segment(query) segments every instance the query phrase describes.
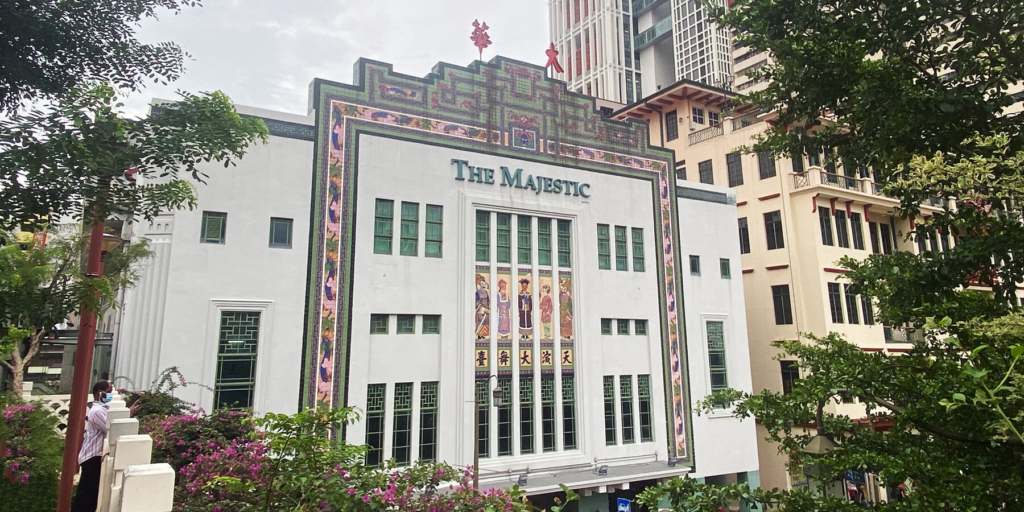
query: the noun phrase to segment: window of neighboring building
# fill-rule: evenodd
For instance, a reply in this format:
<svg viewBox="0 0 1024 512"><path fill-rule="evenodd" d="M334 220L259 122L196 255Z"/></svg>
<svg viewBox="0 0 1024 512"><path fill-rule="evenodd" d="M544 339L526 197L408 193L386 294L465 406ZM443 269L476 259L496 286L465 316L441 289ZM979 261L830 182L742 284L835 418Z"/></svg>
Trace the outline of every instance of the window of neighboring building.
<svg viewBox="0 0 1024 512"><path fill-rule="evenodd" d="M441 315L423 315L422 320L422 328L421 330L422 334L440 334Z"/></svg>
<svg viewBox="0 0 1024 512"><path fill-rule="evenodd" d="M532 254L532 216L517 215L518 237L517 249L518 255L517 259L518 263L527 265L531 264Z"/></svg>
<svg viewBox="0 0 1024 512"><path fill-rule="evenodd" d="M633 268L634 272L644 272L645 268L643 228L632 228Z"/></svg>
<svg viewBox="0 0 1024 512"><path fill-rule="evenodd" d="M621 271L628 271L628 266L627 243L626 227L620 226L615 226L615 248L616 270Z"/></svg>
<svg viewBox="0 0 1024 512"><path fill-rule="evenodd" d="M443 230L443 207L439 205L428 205L426 207L425 239L425 257L436 258L441 258L443 254L442 248Z"/></svg>
<svg viewBox="0 0 1024 512"><path fill-rule="evenodd" d="M415 315L399 314L401 315L397 315L397 327L396 332L399 334L415 334Z"/></svg>
<svg viewBox="0 0 1024 512"><path fill-rule="evenodd" d="M871 245L872 253L876 254L880 254L879 239L878 224L875 222L868 222L869 234Z"/></svg>
<svg viewBox="0 0 1024 512"><path fill-rule="evenodd" d="M708 358L711 386L711 392L713 393L727 389L728 385L726 358L724 335L724 322L718 321L706 321Z"/></svg>
<svg viewBox="0 0 1024 512"><path fill-rule="evenodd" d="M721 278L726 279L731 279L731 275L730 260L724 258L720 260L720 270Z"/></svg>
<svg viewBox="0 0 1024 512"><path fill-rule="evenodd" d="M783 230L780 211L772 211L764 214L764 219L766 235L767 245L768 250L784 249Z"/></svg>
<svg viewBox="0 0 1024 512"><path fill-rule="evenodd" d="M861 303L863 316L865 325L875 325L874 315L873 303L870 295L863 294L862 293L861 298Z"/></svg>
<svg viewBox="0 0 1024 512"><path fill-rule="evenodd" d="M847 222L846 213L844 210L837 210L835 213L836 237L839 247L845 248L849 248L848 226Z"/></svg>
<svg viewBox="0 0 1024 512"><path fill-rule="evenodd" d="M557 226L558 230L558 261L559 267L567 268L571 267L571 222L568 220L558 220Z"/></svg>
<svg viewBox="0 0 1024 512"><path fill-rule="evenodd" d="M630 335L630 321L627 319L616 319L617 333L619 335Z"/></svg>
<svg viewBox="0 0 1024 512"><path fill-rule="evenodd" d="M942 251L948 251L950 248L950 240L949 233L943 229L944 230L940 230L939 237L941 244Z"/></svg>
<svg viewBox="0 0 1024 512"><path fill-rule="evenodd" d="M844 284L843 287L846 303L846 311L849 324L859 324L859 317L858 312L857 297L852 286L848 284Z"/></svg>
<svg viewBox="0 0 1024 512"><path fill-rule="evenodd" d="M622 420L622 439L624 444L636 442L634 428L633 407L632 376L623 375L619 377L620 389L620 397L619 401Z"/></svg>
<svg viewBox="0 0 1024 512"><path fill-rule="evenodd" d="M690 274L693 276L701 276L700 269L700 257L697 255L690 255L689 258Z"/></svg>
<svg viewBox="0 0 1024 512"><path fill-rule="evenodd" d="M838 283L827 283L827 287L832 323L844 323L842 304L842 299L840 291L840 287Z"/></svg>
<svg viewBox="0 0 1024 512"><path fill-rule="evenodd" d="M792 169L795 174L800 174L804 172L804 158L802 154L794 154L791 158L792 165Z"/></svg>
<svg viewBox="0 0 1024 512"><path fill-rule="evenodd" d="M739 240L741 254L746 254L751 252L747 218L738 218Z"/></svg>
<svg viewBox="0 0 1024 512"><path fill-rule="evenodd" d="M612 335L612 319L602 318L601 321L601 335Z"/></svg>
<svg viewBox="0 0 1024 512"><path fill-rule="evenodd" d="M438 382L421 382L420 404L419 447L419 460L428 462L437 460L438 407Z"/></svg>
<svg viewBox="0 0 1024 512"><path fill-rule="evenodd" d="M882 249L882 253L888 255L893 254L893 243L892 232L889 225L881 222L879 225Z"/></svg>
<svg viewBox="0 0 1024 512"><path fill-rule="evenodd" d="M708 110L708 116L709 126L717 126L721 124L721 116L719 112L712 111Z"/></svg>
<svg viewBox="0 0 1024 512"><path fill-rule="evenodd" d="M563 449L568 450L573 450L577 448L576 433L575 408L575 381L573 375L562 375L563 432Z"/></svg>
<svg viewBox="0 0 1024 512"><path fill-rule="evenodd" d="M370 334L388 334L389 315L383 314L371 314L370 329Z"/></svg>
<svg viewBox="0 0 1024 512"><path fill-rule="evenodd" d="M775 177L777 173L774 155L769 152L758 152L757 155L760 179L765 179Z"/></svg>
<svg viewBox="0 0 1024 512"><path fill-rule="evenodd" d="M538 218L538 264L545 266L550 266L552 262L552 244L551 219L547 218Z"/></svg>
<svg viewBox="0 0 1024 512"><path fill-rule="evenodd" d="M598 248L598 257L599 269L611 269L611 254L610 231L609 225L603 224L598 224L597 228Z"/></svg>
<svg viewBox="0 0 1024 512"><path fill-rule="evenodd" d="M400 246L400 254L407 256L418 256L418 239L419 203L401 202L401 209Z"/></svg>
<svg viewBox="0 0 1024 512"><path fill-rule="evenodd" d="M611 446L617 444L616 420L615 405L615 380L614 376L604 376L603 381L604 401L605 437L606 445Z"/></svg>
<svg viewBox="0 0 1024 512"><path fill-rule="evenodd" d="M796 361L780 361L782 381L783 394L788 394L792 392L795 383L800 377L799 372L799 368Z"/></svg>
<svg viewBox="0 0 1024 512"><path fill-rule="evenodd" d="M828 173L833 174L837 174L836 160L834 150L831 148L825 148L824 152L825 162L825 168Z"/></svg>
<svg viewBox="0 0 1024 512"><path fill-rule="evenodd" d="M367 390L366 413L366 435L365 439L367 447L365 458L366 465L370 467L378 467L383 463L385 409L386 391L386 384L369 384Z"/></svg>
<svg viewBox="0 0 1024 512"><path fill-rule="evenodd" d="M788 285L776 285L771 287L775 317L775 321L777 325L789 325L793 324L791 300Z"/></svg>
<svg viewBox="0 0 1024 512"><path fill-rule="evenodd" d="M699 124L701 125L705 124L704 110L700 108L692 107L692 119L695 124Z"/></svg>
<svg viewBox="0 0 1024 512"><path fill-rule="evenodd" d="M392 439L392 456L398 466L406 466L410 464L411 458L412 406L413 383L397 383L395 386Z"/></svg>
<svg viewBox="0 0 1024 512"><path fill-rule="evenodd" d="M654 440L653 431L653 424L651 398L650 375L638 375L638 390L640 433L641 442L650 442Z"/></svg>
<svg viewBox="0 0 1024 512"><path fill-rule="evenodd" d="M821 167L821 157L819 152L815 152L807 154L807 161L808 165L814 167L814 166Z"/></svg>
<svg viewBox="0 0 1024 512"><path fill-rule="evenodd" d="M525 373L521 375L519 382L520 414L520 454L534 454L534 382L532 373Z"/></svg>
<svg viewBox="0 0 1024 512"><path fill-rule="evenodd" d="M733 152L726 155L727 170L729 187L735 187L743 184L742 163L740 152Z"/></svg>
<svg viewBox="0 0 1024 512"><path fill-rule="evenodd" d="M392 254L393 218L394 213L393 210L394 202L391 200L377 199L375 205L374 244L374 254Z"/></svg>
<svg viewBox="0 0 1024 512"><path fill-rule="evenodd" d="M864 250L865 248L864 243L862 221L861 223L861 215L853 211L850 215L850 228L853 244L853 248L859 250Z"/></svg>
<svg viewBox="0 0 1024 512"><path fill-rule="evenodd" d="M820 232L823 245L834 246L831 217L829 208L818 206Z"/></svg>
<svg viewBox="0 0 1024 512"><path fill-rule="evenodd" d="M496 261L499 263L511 263L511 215L504 213L496 213L497 223Z"/></svg>
<svg viewBox="0 0 1024 512"><path fill-rule="evenodd" d="M701 183L710 184L714 184L712 164L712 160L706 160L698 163L698 169L700 181Z"/></svg>
<svg viewBox="0 0 1024 512"><path fill-rule="evenodd" d="M490 212L482 211L477 211L476 216L476 261L490 262L489 248L490 246Z"/></svg>
<svg viewBox="0 0 1024 512"><path fill-rule="evenodd" d="M637 335L648 335L648 320L634 320L634 333Z"/></svg>
<svg viewBox="0 0 1024 512"><path fill-rule="evenodd" d="M242 409L252 407L256 373L257 354L261 316L261 312L231 311L221 311L218 339L217 371L214 389L214 404L218 408Z"/></svg>
<svg viewBox="0 0 1024 512"><path fill-rule="evenodd" d="M677 140L678 136L678 125L677 110L669 111L665 116L665 132L667 141Z"/></svg>
<svg viewBox="0 0 1024 512"><path fill-rule="evenodd" d="M293 220L285 218L274 218L272 217L270 221L269 248L281 248L290 249L292 246L292 230Z"/></svg>
<svg viewBox="0 0 1024 512"><path fill-rule="evenodd" d="M226 218L227 214L222 212L214 212L204 211L202 215L201 226L201 238L200 243L221 244L225 244L226 234Z"/></svg>

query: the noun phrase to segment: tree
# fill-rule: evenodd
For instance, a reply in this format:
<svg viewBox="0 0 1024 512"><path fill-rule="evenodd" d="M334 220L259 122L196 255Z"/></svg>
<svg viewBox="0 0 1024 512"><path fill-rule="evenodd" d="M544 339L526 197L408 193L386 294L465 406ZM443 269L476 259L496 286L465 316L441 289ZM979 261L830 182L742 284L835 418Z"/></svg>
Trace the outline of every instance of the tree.
<svg viewBox="0 0 1024 512"><path fill-rule="evenodd" d="M15 112L23 102L57 98L86 83L99 81L127 89L138 89L147 80L165 83L176 80L184 69L185 53L174 43L143 44L135 38L135 29L139 22L147 18L156 18L160 9L176 15L186 8L200 5L196 0L6 0L0 8L0 111Z"/></svg>
<svg viewBox="0 0 1024 512"><path fill-rule="evenodd" d="M84 304L101 313L115 307L117 291L132 287L139 280L138 263L152 255L146 239L116 248L106 255L103 279L84 279L81 262L88 243L87 237L80 233L76 225L63 227L51 237L47 246L11 244L0 247L0 332L5 348L0 363L11 375L11 390L20 392L25 371L38 351L45 335L52 332L55 325L78 313Z"/></svg>

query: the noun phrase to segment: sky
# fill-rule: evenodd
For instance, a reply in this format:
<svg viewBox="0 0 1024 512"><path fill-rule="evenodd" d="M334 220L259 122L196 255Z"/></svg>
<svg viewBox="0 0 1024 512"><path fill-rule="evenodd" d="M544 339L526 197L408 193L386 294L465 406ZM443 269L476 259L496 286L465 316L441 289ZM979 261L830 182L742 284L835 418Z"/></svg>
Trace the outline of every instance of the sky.
<svg viewBox="0 0 1024 512"><path fill-rule="evenodd" d="M127 96L126 107L130 114L143 115L151 98L174 99L176 90L194 92L222 90L237 104L306 115L308 85L315 77L351 84L353 63L361 56L393 64L395 71L422 77L439 61L468 66L477 56L477 49L469 39L475 18L488 23L492 45L483 52L484 61L499 55L544 65L549 41L547 0L204 0L202 7L188 8L178 16L163 12L158 20L146 20L137 28L137 38L146 43L174 41L190 55L183 78L167 85L150 85Z"/></svg>

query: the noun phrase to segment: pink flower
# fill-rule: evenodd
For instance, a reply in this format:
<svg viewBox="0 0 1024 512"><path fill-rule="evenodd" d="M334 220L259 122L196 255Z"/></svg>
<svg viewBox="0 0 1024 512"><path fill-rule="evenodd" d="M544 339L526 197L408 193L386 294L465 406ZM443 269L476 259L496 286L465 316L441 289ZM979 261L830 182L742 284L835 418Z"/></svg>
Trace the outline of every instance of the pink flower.
<svg viewBox="0 0 1024 512"><path fill-rule="evenodd" d="M370 495L366 495L363 497L363 501L367 503L368 503L372 500L371 499Z"/></svg>
<svg viewBox="0 0 1024 512"><path fill-rule="evenodd" d="M354 495L356 492L354 487L350 487L348 491L349 496L350 495Z"/></svg>

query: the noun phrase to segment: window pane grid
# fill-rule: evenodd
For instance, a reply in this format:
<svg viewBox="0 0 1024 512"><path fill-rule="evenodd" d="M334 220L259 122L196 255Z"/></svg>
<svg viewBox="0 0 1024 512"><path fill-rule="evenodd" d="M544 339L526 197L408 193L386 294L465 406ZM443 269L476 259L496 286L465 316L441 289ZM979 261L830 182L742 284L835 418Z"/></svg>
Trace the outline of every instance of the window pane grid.
<svg viewBox="0 0 1024 512"><path fill-rule="evenodd" d="M438 205L426 205L426 212L425 239L425 257L437 258L441 258L443 253L442 249L443 227L443 207Z"/></svg>
<svg viewBox="0 0 1024 512"><path fill-rule="evenodd" d="M271 218L270 235L269 246L273 248L291 248L292 244L292 219L278 218Z"/></svg>
<svg viewBox="0 0 1024 512"><path fill-rule="evenodd" d="M720 270L721 278L726 279L731 279L731 268L729 259L720 259Z"/></svg>
<svg viewBox="0 0 1024 512"><path fill-rule="evenodd" d="M835 213L836 235L838 247L849 248L848 225L845 211L837 209Z"/></svg>
<svg viewBox="0 0 1024 512"><path fill-rule="evenodd" d="M615 402L615 385L613 376L605 376L603 380L604 396L605 437L606 443L609 446L617 444L616 429Z"/></svg>
<svg viewBox="0 0 1024 512"><path fill-rule="evenodd" d="M424 315L422 318L422 323L421 334L440 334L440 323L441 319L440 315Z"/></svg>
<svg viewBox="0 0 1024 512"><path fill-rule="evenodd" d="M846 300L846 308L848 320L850 324L859 324L858 305L857 306L856 294L852 292L854 290L852 286L844 283L843 287Z"/></svg>
<svg viewBox="0 0 1024 512"><path fill-rule="evenodd" d="M551 265L552 259L551 219L547 218L538 218L538 264L547 266Z"/></svg>
<svg viewBox="0 0 1024 512"><path fill-rule="evenodd" d="M838 283L828 283L827 285L832 323L844 323L842 305L842 300L840 292L840 287Z"/></svg>
<svg viewBox="0 0 1024 512"><path fill-rule="evenodd" d="M654 440L653 431L653 422L651 404L651 396L650 375L638 375L638 382L639 415L640 425L640 434L641 442L650 442Z"/></svg>
<svg viewBox="0 0 1024 512"><path fill-rule="evenodd" d="M517 216L518 232L518 242L517 246L518 254L518 264L531 264L532 242L532 218L529 216L521 216Z"/></svg>
<svg viewBox="0 0 1024 512"><path fill-rule="evenodd" d="M202 215L201 228L201 243L225 244L226 220L227 213L217 212L206 212L204 211Z"/></svg>
<svg viewBox="0 0 1024 512"><path fill-rule="evenodd" d="M490 245L490 213L485 211L477 211L476 216L476 261L490 262L490 255L489 251Z"/></svg>
<svg viewBox="0 0 1024 512"><path fill-rule="evenodd" d="M865 250L864 242L863 231L860 213L850 213L850 223L852 240L854 249L861 250Z"/></svg>
<svg viewBox="0 0 1024 512"><path fill-rule="evenodd" d="M740 152L734 152L726 155L727 170L729 187L735 187L743 184L742 163Z"/></svg>
<svg viewBox="0 0 1024 512"><path fill-rule="evenodd" d="M707 161L699 162L698 165L699 179L701 183L710 184L714 184L712 164L712 160L705 160Z"/></svg>
<svg viewBox="0 0 1024 512"><path fill-rule="evenodd" d="M773 299L776 325L789 325L793 323L791 302L788 285L771 286Z"/></svg>
<svg viewBox="0 0 1024 512"><path fill-rule="evenodd" d="M398 465L402 466L409 465L411 460L412 401L413 383L397 383L395 387L394 404L393 427L392 456Z"/></svg>
<svg viewBox="0 0 1024 512"><path fill-rule="evenodd" d="M575 406L575 383L573 375L562 375L562 382L563 423L563 450L572 450L577 448L576 433Z"/></svg>
<svg viewBox="0 0 1024 512"><path fill-rule="evenodd" d="M701 276L700 265L700 259L698 255L690 255L689 260L690 274L693 276Z"/></svg>
<svg viewBox="0 0 1024 512"><path fill-rule="evenodd" d="M381 199L376 199L374 234L374 254L392 254L393 206L393 201Z"/></svg>
<svg viewBox="0 0 1024 512"><path fill-rule="evenodd" d="M823 245L833 246L834 245L830 212L829 208L825 208L818 206L819 216L819 224L821 235Z"/></svg>
<svg viewBox="0 0 1024 512"><path fill-rule="evenodd" d="M634 331L636 335L647 335L648 333L647 327L648 327L648 320L634 320Z"/></svg>
<svg viewBox="0 0 1024 512"><path fill-rule="evenodd" d="M571 223L567 220L558 220L558 263L560 267L568 268L571 267Z"/></svg>
<svg viewBox="0 0 1024 512"><path fill-rule="evenodd" d="M533 374L520 374L520 446L520 450L521 454L530 454L534 453L534 387Z"/></svg>
<svg viewBox="0 0 1024 512"><path fill-rule="evenodd" d="M556 450L555 415L555 406L554 375L541 375L542 436L543 452L552 452Z"/></svg>
<svg viewBox="0 0 1024 512"><path fill-rule="evenodd" d="M747 218L739 218L738 221L739 234L740 250L741 254L745 254L750 253L751 249L750 246L749 231Z"/></svg>
<svg viewBox="0 0 1024 512"><path fill-rule="evenodd" d="M724 390L728 388L727 369L724 336L724 323L717 321L706 322L711 391L713 393Z"/></svg>
<svg viewBox="0 0 1024 512"><path fill-rule="evenodd" d="M769 212L764 214L765 229L766 233L767 245L768 250L780 249L784 248L783 231L780 211Z"/></svg>
<svg viewBox="0 0 1024 512"><path fill-rule="evenodd" d="M383 461L384 431L386 384L369 384L367 394L367 408L366 421L367 427L366 442L368 446L366 454L366 465L372 467L379 467Z"/></svg>
<svg viewBox="0 0 1024 512"><path fill-rule="evenodd" d="M644 252L643 229L641 228L632 228L633 261L633 270L636 272L644 272L645 270Z"/></svg>
<svg viewBox="0 0 1024 512"><path fill-rule="evenodd" d="M239 408L247 408L252 406L255 383L256 364L260 323L260 312L239 312L223 311L221 315L219 334L217 364L217 374L215 382L215 402L216 407Z"/></svg>
<svg viewBox="0 0 1024 512"><path fill-rule="evenodd" d="M616 270L620 271L624 271L628 270L627 240L626 235L626 228L622 226L615 226L615 248Z"/></svg>
<svg viewBox="0 0 1024 512"><path fill-rule="evenodd" d="M415 334L415 315L397 315L397 334Z"/></svg>
<svg viewBox="0 0 1024 512"><path fill-rule="evenodd" d="M497 213L497 248L496 259L498 263L511 263L511 218L510 214Z"/></svg>
<svg viewBox="0 0 1024 512"><path fill-rule="evenodd" d="M423 382L421 386L420 399L420 425L419 448L419 461L437 461L438 399L438 382Z"/></svg>
<svg viewBox="0 0 1024 512"><path fill-rule="evenodd" d="M610 232L609 226L604 224L599 224L597 228L598 248L598 257L599 269L611 269L611 255Z"/></svg>
<svg viewBox="0 0 1024 512"><path fill-rule="evenodd" d="M498 386L503 391L503 396L508 398L502 401L497 410L498 418L497 422L498 432L498 456L508 456L512 455L513 435L512 410L513 399L511 377L500 377L498 380Z"/></svg>
<svg viewBox="0 0 1024 512"><path fill-rule="evenodd" d="M401 209L400 244L400 255L418 256L418 235L419 203L413 203L401 202Z"/></svg>
<svg viewBox="0 0 1024 512"><path fill-rule="evenodd" d="M757 152L758 160L760 179L767 179L776 176L776 168L774 156L772 153L766 152Z"/></svg>
<svg viewBox="0 0 1024 512"><path fill-rule="evenodd" d="M617 334L622 335L630 335L629 320L627 319L616 319L617 329Z"/></svg>
<svg viewBox="0 0 1024 512"><path fill-rule="evenodd" d="M490 431L489 425L490 413L488 379L478 377L476 380L476 402L478 421L478 452L480 458L486 458L490 456L490 439L489 435Z"/></svg>
<svg viewBox="0 0 1024 512"><path fill-rule="evenodd" d="M632 376L620 376L620 405L622 420L622 431L623 443L636 443L634 428L632 394Z"/></svg>

